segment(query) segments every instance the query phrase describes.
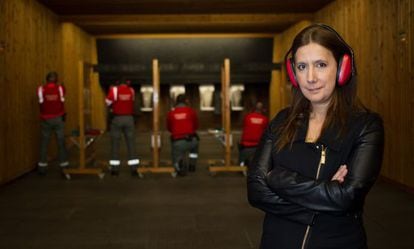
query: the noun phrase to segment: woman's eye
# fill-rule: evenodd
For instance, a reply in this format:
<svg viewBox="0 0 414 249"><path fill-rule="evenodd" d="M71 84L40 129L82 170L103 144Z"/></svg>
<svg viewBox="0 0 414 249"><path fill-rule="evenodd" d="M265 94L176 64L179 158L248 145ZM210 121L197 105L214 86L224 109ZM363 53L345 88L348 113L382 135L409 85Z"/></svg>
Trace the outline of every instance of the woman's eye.
<svg viewBox="0 0 414 249"><path fill-rule="evenodd" d="M323 62L320 62L315 65L319 68L323 68L327 66L327 64Z"/></svg>
<svg viewBox="0 0 414 249"><path fill-rule="evenodd" d="M299 71L303 71L305 69L305 65L303 64L299 64L298 63L297 68Z"/></svg>

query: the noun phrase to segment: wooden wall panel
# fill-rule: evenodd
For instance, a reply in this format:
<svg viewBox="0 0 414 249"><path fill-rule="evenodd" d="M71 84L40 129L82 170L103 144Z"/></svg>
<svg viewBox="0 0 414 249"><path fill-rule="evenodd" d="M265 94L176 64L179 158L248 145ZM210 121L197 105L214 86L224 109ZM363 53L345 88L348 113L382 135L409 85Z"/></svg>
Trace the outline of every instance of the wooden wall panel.
<svg viewBox="0 0 414 249"><path fill-rule="evenodd" d="M0 54L2 63L8 66L0 78L2 106L1 132L2 132L0 160L0 184L13 179L33 169L38 158L39 128L39 115L36 94L36 88L43 80L46 73L51 70L62 72L61 55L61 28L57 16L33 0L1 0L1 10L0 21L2 26L1 37L6 43L6 50Z"/></svg>
<svg viewBox="0 0 414 249"><path fill-rule="evenodd" d="M106 106L104 101L105 95L104 91L99 83L99 73L93 73L91 80L91 89L92 97L91 101L92 109L92 127L96 129L106 130ZM91 55L91 62L96 65L98 62L97 56L96 39L92 37L91 44L91 50L89 51Z"/></svg>
<svg viewBox="0 0 414 249"><path fill-rule="evenodd" d="M5 86L5 74L6 70L5 55L5 47L0 47L0 93L4 93L6 89ZM0 138L1 136L0 145L0 161L3 162L6 158L6 144L4 139L6 132L5 122L0 122ZM6 25L5 14L0 14L0 46L5 46L5 33ZM4 181L6 167L0 167L0 183ZM0 1L0 13L7 13L6 12L6 6L5 1ZM0 107L0 116L4 118L6 114L4 103Z"/></svg>
<svg viewBox="0 0 414 249"><path fill-rule="evenodd" d="M369 108L381 114L384 120L386 135L386 141L382 176L409 187L414 188L414 158L411 151L414 145L413 104L414 95L413 90L414 79L413 50L414 43L413 0L380 0L376 1L364 0L337 0L316 14L315 21L326 23L337 29L354 49L358 71L358 95Z"/></svg>
<svg viewBox="0 0 414 249"><path fill-rule="evenodd" d="M39 137L39 110L37 101L36 90L39 85L44 82L45 75L50 71L57 71L60 76L60 81L64 82L68 93L66 106L68 115L66 133L70 133L72 129L77 129L78 98L77 89L78 61L83 60L92 64L96 62L96 54L95 39L72 24L62 25L57 16L34 0L1 0L0 5L0 42L4 40L6 44L6 50L0 53L0 93L3 100L0 111L1 118L0 127L1 142L0 150L0 184L7 182L35 168L38 159ZM90 75L94 89L92 103L93 113L97 113L94 119L97 128L104 129L105 121L102 114L97 115L104 112L103 105L103 94L99 86L97 75Z"/></svg>
<svg viewBox="0 0 414 249"><path fill-rule="evenodd" d="M78 98L82 96L77 95L79 91L78 78L78 62L83 61L88 64L92 65L97 63L96 46L95 38L86 33L72 23L62 23L63 40L63 57L65 58L63 62L65 83L67 92L66 104L67 114L68 112L66 130L69 134L74 130L78 129L79 123L78 113L79 111ZM91 102L92 108L92 119L93 121L92 128L105 129L105 117L104 94L99 84L99 77L95 74L90 75L92 96Z"/></svg>
<svg viewBox="0 0 414 249"><path fill-rule="evenodd" d="M414 157L412 153L412 148L414 148L414 120L413 116L414 98L414 36L414 0L399 0L398 3L397 15L398 19L398 53L397 57L398 61L398 66L399 76L398 81L401 85L400 90L401 95L400 103L402 104L401 109L403 110L400 119L402 131L401 132L400 138L405 138L400 140L402 142L407 141L407 146L402 147L404 158L402 162L402 180L403 184L410 186L414 186Z"/></svg>

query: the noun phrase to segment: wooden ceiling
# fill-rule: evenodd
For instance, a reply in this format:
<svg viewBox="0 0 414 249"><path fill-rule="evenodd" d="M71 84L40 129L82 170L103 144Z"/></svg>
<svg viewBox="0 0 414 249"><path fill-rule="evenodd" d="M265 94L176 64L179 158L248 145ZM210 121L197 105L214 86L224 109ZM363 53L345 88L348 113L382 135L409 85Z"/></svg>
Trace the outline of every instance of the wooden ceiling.
<svg viewBox="0 0 414 249"><path fill-rule="evenodd" d="M203 33L277 33L282 31L295 23L305 19L311 20L314 13L335 0L37 0L58 15L62 21L73 22L88 32L94 35L125 34L146 34Z"/></svg>

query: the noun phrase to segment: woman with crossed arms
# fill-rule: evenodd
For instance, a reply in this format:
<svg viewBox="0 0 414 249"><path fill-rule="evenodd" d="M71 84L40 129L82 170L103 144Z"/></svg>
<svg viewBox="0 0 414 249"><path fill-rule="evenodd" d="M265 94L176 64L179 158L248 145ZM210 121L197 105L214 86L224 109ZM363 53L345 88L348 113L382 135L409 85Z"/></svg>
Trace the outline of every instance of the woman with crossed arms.
<svg viewBox="0 0 414 249"><path fill-rule="evenodd" d="M362 218L364 199L378 176L382 161L384 131L381 117L365 108L359 101L356 94L356 71L352 49L335 30L325 24L315 24L307 27L296 36L285 60L288 77L293 85L291 105L277 114L264 133L254 158L249 168L247 181L249 202L266 213L264 220L261 244L261 249L341 249L356 249L367 248L366 236Z"/></svg>

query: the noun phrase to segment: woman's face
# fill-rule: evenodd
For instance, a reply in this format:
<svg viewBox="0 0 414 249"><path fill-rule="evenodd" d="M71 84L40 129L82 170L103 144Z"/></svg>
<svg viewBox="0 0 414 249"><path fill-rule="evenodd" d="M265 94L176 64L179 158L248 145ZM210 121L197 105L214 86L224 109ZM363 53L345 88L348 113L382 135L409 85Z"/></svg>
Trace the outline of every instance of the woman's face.
<svg viewBox="0 0 414 249"><path fill-rule="evenodd" d="M310 101L312 105L329 104L331 100L336 85L337 63L331 51L316 43L310 43L299 48L295 55L295 73L301 91L306 98Z"/></svg>

